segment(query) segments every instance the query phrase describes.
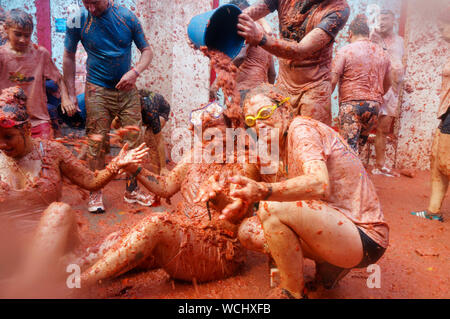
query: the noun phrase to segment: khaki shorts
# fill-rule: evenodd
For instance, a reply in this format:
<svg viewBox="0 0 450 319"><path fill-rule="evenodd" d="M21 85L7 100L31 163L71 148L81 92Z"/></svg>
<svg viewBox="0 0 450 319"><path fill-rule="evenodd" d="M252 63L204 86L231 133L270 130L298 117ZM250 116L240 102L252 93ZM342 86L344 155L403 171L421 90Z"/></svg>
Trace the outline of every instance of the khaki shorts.
<svg viewBox="0 0 450 319"><path fill-rule="evenodd" d="M318 85L306 90L302 91L298 94L289 94L291 98L290 102L294 110L294 116L300 115L312 118L328 125L331 125L331 93L332 95L331 84L329 81L323 81ZM283 89L282 85L280 88Z"/></svg>
<svg viewBox="0 0 450 319"><path fill-rule="evenodd" d="M141 132L131 131L125 135L124 139L129 145L130 149L134 148L140 145L143 140L141 106L138 92L136 88L129 91L123 91L101 87L90 83L86 83L85 94L85 100L87 116L86 128L86 132L88 136L88 155L94 158L103 157L108 149L109 140L108 135L113 120L117 115L122 126L137 126ZM96 138L92 139L92 135L101 135L102 139Z"/></svg>

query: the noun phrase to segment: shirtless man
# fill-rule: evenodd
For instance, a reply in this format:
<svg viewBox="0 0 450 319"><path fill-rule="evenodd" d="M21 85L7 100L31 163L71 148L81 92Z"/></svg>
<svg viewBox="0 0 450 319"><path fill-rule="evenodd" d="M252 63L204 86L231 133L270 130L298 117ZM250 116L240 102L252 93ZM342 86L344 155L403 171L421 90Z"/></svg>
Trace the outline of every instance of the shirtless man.
<svg viewBox="0 0 450 319"><path fill-rule="evenodd" d="M349 16L350 10L346 0L309 0L305 1L293 0L261 0L256 4L246 9L239 17L238 32L249 44L261 47L279 58L280 68L276 84L292 97L290 101L293 106L294 115L300 114L320 121L328 125L331 125L331 85L330 72L334 39L338 33L344 26ZM280 40L263 32L254 22L277 9L280 23Z"/></svg>
<svg viewBox="0 0 450 319"><path fill-rule="evenodd" d="M380 14L380 21L379 30L376 29L371 36L372 41L382 46L389 56L391 63L391 70L392 88L384 95L384 102L381 107L379 115L375 142L376 160L376 168L372 170L372 174L382 174L388 176L397 176L399 175L385 166L386 136L389 134L393 121L399 114L399 95L402 85L405 68L403 64L404 48L404 41L402 37L394 33L395 15L391 10L383 10Z"/></svg>

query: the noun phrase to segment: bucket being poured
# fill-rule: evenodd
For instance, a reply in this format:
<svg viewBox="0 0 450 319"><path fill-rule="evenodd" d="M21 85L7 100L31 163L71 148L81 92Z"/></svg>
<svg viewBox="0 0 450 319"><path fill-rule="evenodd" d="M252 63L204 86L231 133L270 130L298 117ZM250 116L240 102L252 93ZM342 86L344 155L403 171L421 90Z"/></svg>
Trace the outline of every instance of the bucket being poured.
<svg viewBox="0 0 450 319"><path fill-rule="evenodd" d="M190 39L196 47L206 46L210 49L216 49L226 54L232 59L238 55L242 48L244 43L244 38L243 38L237 34L237 29L238 17L242 12L237 6L229 4L225 4L213 10L193 17L188 26L188 35Z"/></svg>

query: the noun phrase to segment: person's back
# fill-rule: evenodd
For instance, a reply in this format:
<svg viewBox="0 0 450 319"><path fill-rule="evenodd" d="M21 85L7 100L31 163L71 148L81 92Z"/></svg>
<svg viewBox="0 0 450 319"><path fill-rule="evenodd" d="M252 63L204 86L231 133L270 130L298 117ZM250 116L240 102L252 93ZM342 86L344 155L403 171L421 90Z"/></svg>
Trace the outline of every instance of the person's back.
<svg viewBox="0 0 450 319"><path fill-rule="evenodd" d="M357 41L346 46L339 51L336 59L338 62L341 55L345 57L345 61L339 62L343 64L337 66L342 72L340 80L339 93L339 99L341 103L345 102L358 100L383 102L384 89L383 85L386 74L389 72L389 59L380 46L366 38Z"/></svg>

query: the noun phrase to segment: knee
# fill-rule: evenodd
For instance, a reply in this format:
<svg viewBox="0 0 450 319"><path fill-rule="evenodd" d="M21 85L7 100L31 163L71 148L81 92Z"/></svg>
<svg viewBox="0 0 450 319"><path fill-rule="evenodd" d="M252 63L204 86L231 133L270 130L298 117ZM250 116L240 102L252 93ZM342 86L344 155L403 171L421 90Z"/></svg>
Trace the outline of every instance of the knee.
<svg viewBox="0 0 450 319"><path fill-rule="evenodd" d="M268 233L269 232L274 231L282 224L276 213L276 205L270 204L267 202L262 202L259 209L257 213L259 218L260 219L264 229L264 232Z"/></svg>
<svg viewBox="0 0 450 319"><path fill-rule="evenodd" d="M59 225L70 224L75 222L75 215L69 204L64 203L60 202L53 202L46 210L42 218L47 221L51 221L52 224Z"/></svg>

